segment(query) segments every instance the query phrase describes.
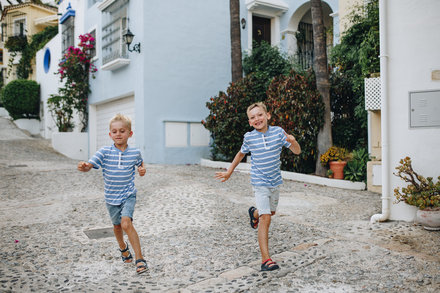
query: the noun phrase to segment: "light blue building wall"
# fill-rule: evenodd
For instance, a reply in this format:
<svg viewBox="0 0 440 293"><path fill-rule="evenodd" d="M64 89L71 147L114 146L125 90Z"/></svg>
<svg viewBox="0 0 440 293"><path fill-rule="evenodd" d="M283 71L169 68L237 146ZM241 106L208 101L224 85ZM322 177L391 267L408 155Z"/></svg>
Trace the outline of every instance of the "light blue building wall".
<svg viewBox="0 0 440 293"><path fill-rule="evenodd" d="M190 146L191 124L199 124L208 114L205 104L211 97L227 87L230 78L229 2L225 1L208 0L190 1L148 1L148 2L131 0L129 4L128 13L130 31L135 35L133 43L141 43L141 52L128 52L130 63L116 70L99 70L102 66L102 58L98 57L95 64L99 67L95 79L91 81L92 92L89 101L91 105L99 105L108 101L129 95L134 95L136 131L136 144L143 152L146 161L152 163L198 163L201 157L209 157L209 146ZM188 146L166 147L166 122L185 124L188 128ZM86 28L97 28L98 33L102 28L102 13L97 7L99 2L87 8ZM103 37L98 34L98 52L102 49L99 40Z"/></svg>
<svg viewBox="0 0 440 293"><path fill-rule="evenodd" d="M130 52L123 58L127 64L116 69L108 70L103 69L103 26L105 26L103 3L113 3L118 1L100 1L86 0L84 32L96 31L97 43L97 55L95 63L98 68L95 79L91 80L89 141L91 154L102 143L108 131L103 125L102 119L111 113L129 111L134 118L135 128L135 136L132 141L141 149L146 162L171 164L198 163L201 158L209 158L209 134L203 132L200 122L209 114L205 104L210 98L228 87L231 77L229 1L210 0L174 1L153 0L147 1L136 0L124 1L128 3L127 17L129 30L135 35L133 44L140 43L141 52ZM277 45L286 53L294 53L296 26L307 13L310 8L309 1L288 0L258 1L241 0L240 5L240 19L244 19L248 24L241 30L243 51L249 50L252 38L251 29L253 15L270 18L272 28L272 44ZM327 0L324 5L327 21L335 23L337 19L329 18L328 14L337 12L338 0ZM132 108L131 113L123 104L118 104L118 100L127 102L128 108ZM278 5L274 8L268 4L272 2Z"/></svg>

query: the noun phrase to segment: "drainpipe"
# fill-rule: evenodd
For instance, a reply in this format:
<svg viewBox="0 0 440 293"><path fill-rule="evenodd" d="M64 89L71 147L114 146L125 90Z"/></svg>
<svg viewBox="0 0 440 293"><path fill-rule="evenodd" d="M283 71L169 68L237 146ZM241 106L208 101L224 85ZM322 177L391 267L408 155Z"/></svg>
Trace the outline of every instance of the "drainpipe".
<svg viewBox="0 0 440 293"><path fill-rule="evenodd" d="M381 126L382 148L382 213L373 215L370 220L370 223L381 222L386 221L390 215L390 210L391 198L389 194L390 175L389 174L390 167L389 150L389 117L388 84L388 76L387 33L387 13L386 0L379 0L379 18L380 40L380 67L381 89Z"/></svg>

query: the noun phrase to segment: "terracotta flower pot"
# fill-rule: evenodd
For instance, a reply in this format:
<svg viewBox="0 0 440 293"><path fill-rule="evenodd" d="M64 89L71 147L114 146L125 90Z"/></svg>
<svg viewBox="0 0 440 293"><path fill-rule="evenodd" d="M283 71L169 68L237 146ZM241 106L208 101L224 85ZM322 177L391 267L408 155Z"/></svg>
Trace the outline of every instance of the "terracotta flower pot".
<svg viewBox="0 0 440 293"><path fill-rule="evenodd" d="M343 179L344 177L343 171L345 166L348 163L345 161L330 161L329 164L330 168L333 172L333 178L336 179Z"/></svg>
<svg viewBox="0 0 440 293"><path fill-rule="evenodd" d="M435 231L440 230L440 210L439 208L433 209L427 209L429 208L422 210L417 210L416 219L417 223L421 224L426 230L431 230Z"/></svg>

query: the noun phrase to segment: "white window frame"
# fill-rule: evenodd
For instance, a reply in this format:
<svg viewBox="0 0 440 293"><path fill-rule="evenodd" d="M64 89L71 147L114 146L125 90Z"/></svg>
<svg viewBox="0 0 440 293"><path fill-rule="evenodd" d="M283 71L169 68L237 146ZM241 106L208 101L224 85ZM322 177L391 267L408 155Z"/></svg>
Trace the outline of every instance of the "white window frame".
<svg viewBox="0 0 440 293"><path fill-rule="evenodd" d="M128 51L126 45L123 41L123 37L122 37L128 26L128 10L129 0L107 0L98 5L98 7L103 13L103 19L108 22L102 24L101 36L102 65L101 70L114 70L127 65L131 62L128 57ZM113 5L118 5L118 2L121 2L117 10L111 11ZM115 15L111 14L116 12L120 12Z"/></svg>
<svg viewBox="0 0 440 293"><path fill-rule="evenodd" d="M19 30L19 28L17 29L17 25L16 24L21 22L22 20L23 22L23 36L26 36L27 34L26 23L27 25L26 17L18 17L13 19L13 36L20 36L20 32L16 30L18 30Z"/></svg>

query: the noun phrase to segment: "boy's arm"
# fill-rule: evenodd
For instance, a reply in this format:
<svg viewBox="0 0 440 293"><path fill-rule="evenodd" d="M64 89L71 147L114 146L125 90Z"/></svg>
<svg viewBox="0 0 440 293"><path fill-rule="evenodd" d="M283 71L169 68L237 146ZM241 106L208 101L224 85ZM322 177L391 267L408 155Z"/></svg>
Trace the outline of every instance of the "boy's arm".
<svg viewBox="0 0 440 293"><path fill-rule="evenodd" d="M144 166L144 162L142 162L142 164L138 167L138 171L140 176L144 176L146 174L146 170Z"/></svg>
<svg viewBox="0 0 440 293"><path fill-rule="evenodd" d="M80 163L79 161L77 168L79 171L86 172L90 171L93 167L93 164L87 162L81 161Z"/></svg>
<svg viewBox="0 0 440 293"><path fill-rule="evenodd" d="M289 148L294 154L299 155L301 152L301 148L299 144L296 140L294 136L292 135L290 135L285 132L283 133L286 135L287 141L292 145Z"/></svg>
<svg viewBox="0 0 440 293"><path fill-rule="evenodd" d="M236 154L236 155L234 159L226 172L216 172L215 177L216 178L221 180L221 182L224 182L229 179L233 172L237 166L242 160L244 158L245 154L240 151Z"/></svg>

